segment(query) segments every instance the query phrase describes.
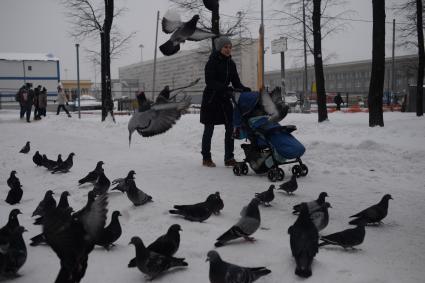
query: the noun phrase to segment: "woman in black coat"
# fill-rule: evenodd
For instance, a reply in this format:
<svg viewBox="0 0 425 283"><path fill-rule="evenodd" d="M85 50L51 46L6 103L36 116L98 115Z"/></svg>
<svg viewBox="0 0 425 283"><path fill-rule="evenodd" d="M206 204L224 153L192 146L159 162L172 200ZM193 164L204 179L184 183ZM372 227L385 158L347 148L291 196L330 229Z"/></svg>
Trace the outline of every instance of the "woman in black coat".
<svg viewBox="0 0 425 283"><path fill-rule="evenodd" d="M250 89L244 86L240 81L236 66L231 57L232 44L229 38L223 36L215 40L216 50L210 56L205 68L205 79L206 85L203 94L200 117L200 121L204 126L204 131L202 141L203 166L212 167L216 166L211 157L211 141L215 125L225 125L225 153L224 160L225 166L233 166L237 163L234 159L234 141L232 137L233 127L232 121L233 117L233 108L230 95L234 88L244 91L250 91ZM228 86L231 82L233 88Z"/></svg>

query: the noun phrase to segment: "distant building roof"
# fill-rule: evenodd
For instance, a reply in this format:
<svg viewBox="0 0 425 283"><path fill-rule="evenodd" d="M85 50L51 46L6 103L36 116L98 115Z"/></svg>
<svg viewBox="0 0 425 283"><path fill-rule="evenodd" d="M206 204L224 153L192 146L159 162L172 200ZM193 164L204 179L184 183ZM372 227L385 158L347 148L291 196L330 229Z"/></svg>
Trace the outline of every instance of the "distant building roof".
<svg viewBox="0 0 425 283"><path fill-rule="evenodd" d="M55 57L54 55L50 53L46 54L42 53L0 53L0 60L5 60L24 61L59 61L59 58Z"/></svg>

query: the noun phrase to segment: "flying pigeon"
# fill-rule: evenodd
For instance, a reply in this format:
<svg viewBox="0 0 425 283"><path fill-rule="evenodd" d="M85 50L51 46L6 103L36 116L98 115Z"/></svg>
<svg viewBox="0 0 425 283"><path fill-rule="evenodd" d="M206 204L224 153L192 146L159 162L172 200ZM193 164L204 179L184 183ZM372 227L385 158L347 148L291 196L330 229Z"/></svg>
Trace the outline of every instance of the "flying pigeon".
<svg viewBox="0 0 425 283"><path fill-rule="evenodd" d="M150 277L150 281L162 273L173 267L188 266L188 265L184 258L177 258L165 256L149 250L144 245L142 240L138 237L132 237L130 244L132 244L135 246L136 254L136 258L135 262L138 269L143 273ZM131 261L129 265L133 263Z"/></svg>
<svg viewBox="0 0 425 283"><path fill-rule="evenodd" d="M52 174L54 174L58 172L65 173L69 172L73 165L73 156L76 154L72 152L71 152L66 160L61 163L58 162L57 166L53 169Z"/></svg>
<svg viewBox="0 0 425 283"><path fill-rule="evenodd" d="M220 194L221 193L217 192L214 194L210 194L207 199L207 202L209 202L213 205L211 205L212 212L216 215L220 214L220 212L224 207L224 203L220 196Z"/></svg>
<svg viewBox="0 0 425 283"><path fill-rule="evenodd" d="M186 40L193 41L199 41L210 38L216 37L216 34L212 33L208 31L197 28L196 26L199 19L199 15L195 15L187 22L182 22L179 15L176 12L168 11L165 15L162 20L162 28L163 32L168 34L172 33L170 39L159 47L160 51L166 56L170 56L176 53L180 50L180 44L185 42Z"/></svg>
<svg viewBox="0 0 425 283"><path fill-rule="evenodd" d="M301 211L299 216L295 223L288 229L288 233L290 236L290 245L293 257L295 258L296 264L295 274L301 277L307 278L312 275L311 266L313 259L318 251L318 241L319 237L317 229L311 220L309 215L307 205L302 203L301 207Z"/></svg>
<svg viewBox="0 0 425 283"><path fill-rule="evenodd" d="M283 100L282 99L281 90L280 88L276 88L270 93L263 91L261 94L261 105L262 103L264 109L269 115L269 120L273 122L278 122L285 118L289 110L289 106L284 104Z"/></svg>
<svg viewBox="0 0 425 283"><path fill-rule="evenodd" d="M243 208L241 212L241 216L240 220L227 231L218 238L215 244L216 247L222 247L226 242L242 237L246 240L250 241L254 241L254 238L250 237L260 226L261 219L260 216L260 212L258 206L261 201L257 198L253 198L247 206Z"/></svg>
<svg viewBox="0 0 425 283"><path fill-rule="evenodd" d="M310 217L313 223L316 227L318 231L320 231L327 227L327 226L329 222L329 217L328 208L332 207L331 206L329 202L325 202L320 209L313 211L310 215Z"/></svg>
<svg viewBox="0 0 425 283"><path fill-rule="evenodd" d="M351 229L347 229L339 232L324 236L321 236L320 239L322 242L318 246L333 245L337 245L342 247L345 249L349 248L354 249L354 247L363 243L365 235L365 222L359 222L356 228Z"/></svg>
<svg viewBox="0 0 425 283"><path fill-rule="evenodd" d="M290 180L280 185L278 189L281 190L285 191L288 194L293 194L294 191L297 190L298 186L295 173L294 175L293 173Z"/></svg>
<svg viewBox="0 0 425 283"><path fill-rule="evenodd" d="M102 246L107 250L109 250L111 246L114 246L114 242L121 236L122 232L121 226L118 217L122 214L118 211L114 211L112 214L110 224L106 227L103 230L100 234L99 238L96 241L96 245Z"/></svg>
<svg viewBox="0 0 425 283"><path fill-rule="evenodd" d="M96 199L94 194L91 190L88 194L88 198L86 206L71 215L56 208L49 209L44 216L43 225L43 232L46 238L47 244L51 247L58 257L60 261L60 270L55 282L80 282L84 276L88 263L88 256L93 249L96 241L100 235L105 224L107 211L107 194L100 195Z"/></svg>
<svg viewBox="0 0 425 283"><path fill-rule="evenodd" d="M10 176L7 181L7 184L11 189L16 187L20 187L21 183L20 185L20 180L16 177L16 173L18 173L14 170L13 169L10 173Z"/></svg>
<svg viewBox="0 0 425 283"><path fill-rule="evenodd" d="M104 169L102 169L94 185L93 191L97 194L95 195L100 195L105 193L107 192L109 188L111 183L104 173Z"/></svg>
<svg viewBox="0 0 425 283"><path fill-rule="evenodd" d="M269 274L271 271L264 267L255 267L253 268L240 266L223 261L220 256L216 251L212 250L207 253L207 259L210 263L209 273L209 277L210 283L250 283L255 281L262 276Z"/></svg>
<svg viewBox="0 0 425 283"><path fill-rule="evenodd" d="M203 0L203 3L206 8L211 11L213 11L218 10L219 6L219 0Z"/></svg>
<svg viewBox="0 0 425 283"><path fill-rule="evenodd" d="M162 235L147 247L149 250L162 255L170 257L174 255L178 249L180 244L180 236L179 231L182 231L180 225L176 224L172 224L169 228L166 234ZM129 261L128 267L137 267L136 257Z"/></svg>
<svg viewBox="0 0 425 283"><path fill-rule="evenodd" d="M39 151L36 151L33 157L33 161L36 165L37 166L42 166L42 163L43 159L42 155L40 155Z"/></svg>
<svg viewBox="0 0 425 283"><path fill-rule="evenodd" d="M208 219L212 215L213 211L216 206L216 202L215 198L208 196L206 201L194 204L188 205L174 205L174 210L169 210L169 214L175 214L183 216L186 219L190 221L202 222Z"/></svg>
<svg viewBox="0 0 425 283"><path fill-rule="evenodd" d="M128 124L129 136L129 145L131 142L131 137L134 131L136 131L144 137L149 137L163 133L170 129L176 122L181 116L182 112L189 108L191 99L190 97L184 97L181 101L177 102L172 102L163 104L159 104L151 106L148 110L141 112L135 112L130 119Z"/></svg>
<svg viewBox="0 0 425 283"><path fill-rule="evenodd" d="M354 218L357 218L353 220L348 223L352 225L357 225L362 222L366 222L366 224L372 224L376 223L380 224L382 219L383 219L387 216L389 200L393 197L389 194L385 194L387 195L384 195L380 202L354 215L350 216L350 218L356 217Z"/></svg>
<svg viewBox="0 0 425 283"><path fill-rule="evenodd" d="M86 183L90 183L94 184L97 180L99 176L103 169L102 166L105 163L102 161L98 161L94 170L90 172L83 178L78 181L80 186L81 185Z"/></svg>
<svg viewBox="0 0 425 283"><path fill-rule="evenodd" d="M17 273L19 269L23 266L26 261L27 257L27 251L25 243L22 236L23 232L28 231L22 226L18 226L13 228L8 236L4 237L0 237L0 276L5 277L17 277Z"/></svg>
<svg viewBox="0 0 425 283"><path fill-rule="evenodd" d="M260 193L256 193L255 196L256 197L262 201L260 202L266 206L271 206L270 203L270 202L274 200L274 192L275 186L274 185L270 185L269 189L265 191Z"/></svg>
<svg viewBox="0 0 425 283"><path fill-rule="evenodd" d="M321 192L319 195L318 199L316 200L305 203L301 203L294 206L293 207L293 214L298 214L301 210L302 204L306 204L308 209L309 214L310 214L319 209L324 205L326 197L328 197L328 194L325 192Z"/></svg>
<svg viewBox="0 0 425 283"><path fill-rule="evenodd" d="M27 153L30 151L30 143L28 140L25 145L19 152L22 153L26 154Z"/></svg>

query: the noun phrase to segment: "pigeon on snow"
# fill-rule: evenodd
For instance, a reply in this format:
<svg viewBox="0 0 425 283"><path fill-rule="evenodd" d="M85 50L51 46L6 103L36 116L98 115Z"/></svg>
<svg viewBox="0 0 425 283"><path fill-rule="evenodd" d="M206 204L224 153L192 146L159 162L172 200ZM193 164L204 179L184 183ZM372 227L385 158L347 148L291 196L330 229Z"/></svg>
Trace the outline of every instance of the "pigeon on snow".
<svg viewBox="0 0 425 283"><path fill-rule="evenodd" d="M295 274L302 277L306 278L312 276L311 266L313 259L318 252L318 243L319 237L317 229L311 220L309 215L307 205L302 203L301 207L301 211L299 216L295 223L288 229L288 233L290 236L290 245L293 257L295 258L296 264Z"/></svg>
<svg viewBox="0 0 425 283"><path fill-rule="evenodd" d="M220 212L224 207L224 203L220 196L220 194L221 193L217 192L213 194L208 195L207 201L212 203L212 212L216 215L220 214Z"/></svg>
<svg viewBox="0 0 425 283"><path fill-rule="evenodd" d="M280 185L278 189L281 190L285 191L288 194L293 194L293 192L297 190L298 186L297 179L295 178L297 178L295 174L293 174L290 180Z"/></svg>
<svg viewBox="0 0 425 283"><path fill-rule="evenodd" d="M337 245L342 247L345 249L350 248L354 249L354 247L363 243L365 235L365 222L359 222L356 228L348 229L328 235L319 237L322 242L318 246L333 245Z"/></svg>
<svg viewBox="0 0 425 283"><path fill-rule="evenodd" d="M332 207L329 202L325 202L320 209L313 211L310 215L310 217L313 223L316 227L318 231L320 231L327 227L327 226L329 222L329 217L328 208L330 208Z"/></svg>
<svg viewBox="0 0 425 283"><path fill-rule="evenodd" d="M46 155L44 153L42 156L42 166L43 166L50 171L54 169L56 167L57 163L56 161L48 159ZM58 159L61 155L59 153Z"/></svg>
<svg viewBox="0 0 425 283"><path fill-rule="evenodd" d="M250 283L255 281L262 276L269 274L271 271L264 267L252 267L254 268L240 266L223 261L220 256L216 251L213 250L208 252L207 259L210 263L209 273L209 277L210 283Z"/></svg>
<svg viewBox="0 0 425 283"><path fill-rule="evenodd" d="M266 206L271 206L270 203L272 201L273 201L275 196L274 193L275 186L274 185L270 185L269 189L265 191L260 193L256 193L255 196L256 197L262 201L260 202Z"/></svg>
<svg viewBox="0 0 425 283"><path fill-rule="evenodd" d="M86 183L90 183L94 184L97 180L99 176L103 169L102 166L105 163L102 161L98 161L94 170L90 172L83 178L78 181L80 186L81 185Z"/></svg>
<svg viewBox="0 0 425 283"><path fill-rule="evenodd" d="M171 128L181 116L183 111L189 108L191 99L190 97L185 97L180 101L161 104L154 104L144 111L140 112L135 112L130 119L128 123L129 139L129 145L131 142L131 138L132 134L136 131L144 137L149 137L157 135L165 132Z"/></svg>
<svg viewBox="0 0 425 283"><path fill-rule="evenodd" d="M328 197L328 194L325 192L321 192L319 195L318 199L316 200L305 203L301 203L294 206L293 207L293 214L298 214L301 210L302 205L306 203L307 207L309 214L313 213L314 211L318 210L324 205L326 197Z"/></svg>
<svg viewBox="0 0 425 283"><path fill-rule="evenodd" d="M353 220L348 223L352 225L357 225L362 222L366 222L366 224L372 224L376 223L380 224L382 219L383 219L387 216L389 200L393 197L389 194L385 194L387 195L384 195L380 202L354 215L350 216L350 218L357 218Z"/></svg>
<svg viewBox="0 0 425 283"><path fill-rule="evenodd" d="M243 208L241 212L241 216L240 220L227 231L218 238L215 244L216 247L221 247L227 242L242 237L246 240L250 241L254 241L254 238L250 237L253 233L255 233L260 226L261 219L260 216L260 212L258 206L261 201L257 198L253 198L247 206Z"/></svg>
<svg viewBox="0 0 425 283"><path fill-rule="evenodd" d="M27 251L25 243L22 236L23 232L28 231L22 226L17 226L12 229L9 235L4 237L0 236L0 276L5 277L18 277L17 273L19 269L23 266L26 261L27 257Z"/></svg>
<svg viewBox="0 0 425 283"><path fill-rule="evenodd" d="M162 273L173 267L188 266L188 265L184 258L178 258L166 256L159 254L155 252L151 251L145 247L143 241L138 237L132 237L130 244L132 244L135 246L136 254L136 258L135 262L138 269L149 277L151 281L153 279ZM132 264L132 262L129 263Z"/></svg>
<svg viewBox="0 0 425 283"><path fill-rule="evenodd" d="M174 210L169 210L169 214L175 214L183 216L186 220L193 221L202 222L206 220L210 217L213 212L216 205L216 198L209 196L207 197L206 201L194 204L186 205L174 205Z"/></svg>
<svg viewBox="0 0 425 283"><path fill-rule="evenodd" d="M106 227L103 230L100 234L99 238L96 241L96 245L102 246L107 250L109 250L111 246L114 246L114 242L121 236L122 232L121 226L118 217L122 214L118 211L114 211L112 214L110 224Z"/></svg>
<svg viewBox="0 0 425 283"><path fill-rule="evenodd" d="M58 172L65 173L69 172L73 165L73 155L74 157L75 153L71 152L67 158L66 160L61 163L57 164L55 168L53 169L52 174L54 174Z"/></svg>
<svg viewBox="0 0 425 283"><path fill-rule="evenodd" d="M33 157L33 161L36 165L37 166L42 166L42 163L43 159L42 155L40 155L39 151L36 151Z"/></svg>
<svg viewBox="0 0 425 283"><path fill-rule="evenodd" d="M30 143L28 140L25 145L19 152L22 153L26 154L27 153L30 151Z"/></svg>
<svg viewBox="0 0 425 283"><path fill-rule="evenodd" d="M43 215L47 212L46 211L53 209L51 208L56 208L56 201L53 197L53 191L49 190L48 191L47 190L43 199L38 205L34 211L32 215L32 217L37 216L45 216Z"/></svg>
<svg viewBox="0 0 425 283"><path fill-rule="evenodd" d="M93 191L97 194L95 195L100 195L106 193L108 190L111 184L110 180L108 179L104 173L104 169L101 169L101 171L94 185Z"/></svg>
<svg viewBox="0 0 425 283"><path fill-rule="evenodd" d="M122 192L126 192L128 190L130 182L130 180L134 180L135 179L134 176L136 174L134 170L130 170L125 178L120 178L114 179L111 184L116 186L111 189L112 190L118 190Z"/></svg>
<svg viewBox="0 0 425 283"><path fill-rule="evenodd" d="M166 56L170 56L176 53L180 50L180 44L185 42L186 40L193 41L199 41L210 38L217 37L214 33L197 28L196 26L199 19L199 15L195 15L187 22L182 22L179 15L176 12L168 11L165 15L162 20L162 31L168 34L172 33L170 39L159 47L160 51Z"/></svg>
<svg viewBox="0 0 425 283"><path fill-rule="evenodd" d="M20 187L21 183L20 185L20 180L16 177L16 173L18 173L14 170L13 169L10 173L10 175L7 181L7 184L11 189L16 187Z"/></svg>
<svg viewBox="0 0 425 283"><path fill-rule="evenodd" d="M5 201L11 205L13 205L19 203L21 199L23 194L22 185L21 186L19 179L14 175L16 175L16 171L12 170L14 171L11 171L10 176L7 181L7 183L10 188Z"/></svg>

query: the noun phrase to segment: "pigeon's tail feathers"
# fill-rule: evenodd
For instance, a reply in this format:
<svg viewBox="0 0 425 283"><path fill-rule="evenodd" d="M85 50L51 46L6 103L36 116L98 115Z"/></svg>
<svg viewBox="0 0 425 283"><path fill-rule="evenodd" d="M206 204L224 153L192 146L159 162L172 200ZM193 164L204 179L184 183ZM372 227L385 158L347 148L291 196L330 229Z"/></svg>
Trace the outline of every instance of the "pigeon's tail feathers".
<svg viewBox="0 0 425 283"><path fill-rule="evenodd" d="M264 267L259 267L257 268L250 268L250 271L253 275L253 281L257 280L258 278L268 274L272 271Z"/></svg>
<svg viewBox="0 0 425 283"><path fill-rule="evenodd" d="M348 223L351 225L359 225L365 222L367 222L361 218L357 218L352 220Z"/></svg>
<svg viewBox="0 0 425 283"><path fill-rule="evenodd" d="M172 214L182 215L182 212L179 210L169 210L169 213Z"/></svg>
<svg viewBox="0 0 425 283"><path fill-rule="evenodd" d="M45 243L46 240L44 234L39 234L35 236L30 239L31 241L30 246L37 246L43 243Z"/></svg>
<svg viewBox="0 0 425 283"><path fill-rule="evenodd" d="M319 247L332 244L332 243L324 239L320 239L324 242L319 243L318 247L319 245Z"/></svg>
<svg viewBox="0 0 425 283"><path fill-rule="evenodd" d="M173 258L175 257L171 258L172 260L170 264L171 264L170 267L187 266L189 265L187 264L189 263L185 262L185 258Z"/></svg>
<svg viewBox="0 0 425 283"><path fill-rule="evenodd" d="M87 176L83 178L78 181L79 185L81 185L87 182L88 182L88 177Z"/></svg>
<svg viewBox="0 0 425 283"><path fill-rule="evenodd" d="M128 264L128 268L132 268L137 267L136 257L135 259L134 257L133 260L132 258Z"/></svg>
<svg viewBox="0 0 425 283"><path fill-rule="evenodd" d="M163 44L159 47L160 51L166 56L170 56L176 54L180 49L180 44L174 45L174 43L170 40L169 40Z"/></svg>
<svg viewBox="0 0 425 283"><path fill-rule="evenodd" d="M238 238L244 236L241 234L243 234L241 230L236 226L234 226L231 228L223 234L218 238L217 237L217 241L215 244L216 247L222 246L223 244L227 242Z"/></svg>

